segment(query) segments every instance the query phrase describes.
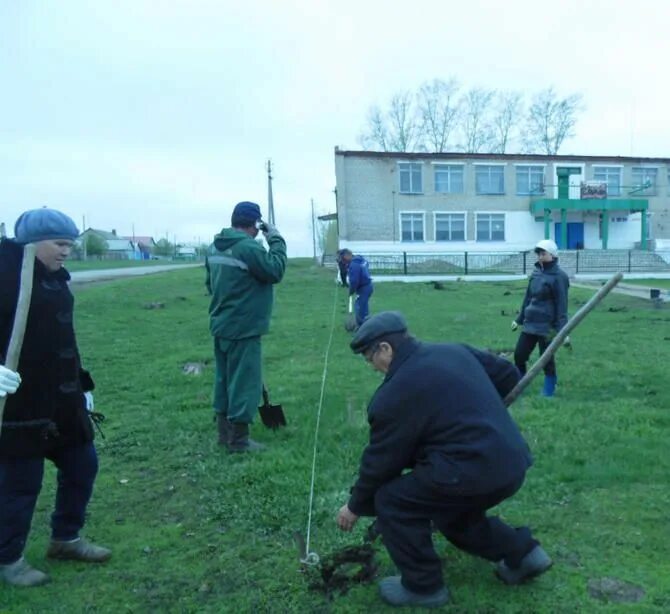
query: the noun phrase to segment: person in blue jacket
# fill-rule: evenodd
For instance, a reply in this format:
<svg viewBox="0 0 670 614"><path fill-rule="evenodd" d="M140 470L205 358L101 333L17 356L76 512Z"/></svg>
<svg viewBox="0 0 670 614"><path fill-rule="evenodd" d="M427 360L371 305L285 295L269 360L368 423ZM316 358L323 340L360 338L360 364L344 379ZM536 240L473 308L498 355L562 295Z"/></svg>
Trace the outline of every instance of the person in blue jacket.
<svg viewBox="0 0 670 614"><path fill-rule="evenodd" d="M401 574L383 579L379 586L382 599L394 606L442 607L450 598L442 576L442 562L434 549L431 534L434 526L457 548L493 562L498 577L507 584L519 584L546 571L553 563L527 527L511 527L486 511L517 493L533 460L526 443L503 401L521 377L513 363L490 353L459 343L424 344L408 334L405 318L398 312L382 312L365 321L351 341L351 348L385 376L366 409L370 427L369 442L362 454L358 477L347 503L340 510L336 520L340 529L350 532L360 516L376 516L375 524L392 559Z"/></svg>
<svg viewBox="0 0 670 614"><path fill-rule="evenodd" d="M537 344L542 354L551 342L551 338L564 327L568 320L567 313L569 282L567 274L558 266L558 247L553 240L541 240L536 245L534 250L537 256L537 261L530 278L525 296L518 316L510 325L514 332L522 325L522 331L517 342L514 354L514 361L521 374L526 374L527 361ZM557 377L554 357L552 357L544 367L545 378L542 393L546 397L553 397L557 382ZM568 336L563 343L567 346L571 344Z"/></svg>
<svg viewBox="0 0 670 614"><path fill-rule="evenodd" d="M349 249L343 250L341 258L348 265L348 272L347 276L350 296L357 295L354 307L357 325L359 326L369 317L369 299L373 292L373 286L372 279L369 272L369 265L366 259L360 255L354 255Z"/></svg>

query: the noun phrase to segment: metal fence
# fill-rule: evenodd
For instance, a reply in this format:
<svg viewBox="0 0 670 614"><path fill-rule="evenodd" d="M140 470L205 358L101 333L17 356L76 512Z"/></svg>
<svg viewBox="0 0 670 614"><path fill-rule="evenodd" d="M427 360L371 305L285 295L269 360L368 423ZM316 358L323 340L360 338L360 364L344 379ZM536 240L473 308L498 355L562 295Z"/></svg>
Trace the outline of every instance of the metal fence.
<svg viewBox="0 0 670 614"><path fill-rule="evenodd" d="M524 275L530 273L536 261L535 253L531 252L488 252L415 253L402 252L398 253L378 253L365 255L373 275L504 275ZM561 267L571 276L578 273L637 272L663 272L670 273L670 252L654 252L635 250L561 250L559 258ZM334 256L324 255L323 266L335 266Z"/></svg>

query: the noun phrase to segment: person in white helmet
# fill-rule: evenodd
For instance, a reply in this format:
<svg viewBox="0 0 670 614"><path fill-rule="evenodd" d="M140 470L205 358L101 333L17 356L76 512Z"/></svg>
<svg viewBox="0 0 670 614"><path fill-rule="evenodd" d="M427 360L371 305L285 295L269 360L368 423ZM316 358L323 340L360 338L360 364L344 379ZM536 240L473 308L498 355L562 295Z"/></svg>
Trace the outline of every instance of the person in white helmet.
<svg viewBox="0 0 670 614"><path fill-rule="evenodd" d="M546 239L538 242L534 248L537 258L518 317L510 325L514 332L521 326L522 330L515 349L514 358L515 364L523 376L526 371L527 361L537 344L543 353L548 346L552 337L566 325L568 319L567 312L569 281L567 274L558 266L558 247L554 241ZM544 397L553 397L557 382L556 368L553 356L544 368L545 377L542 392ZM569 345L570 341L568 336L564 344Z"/></svg>

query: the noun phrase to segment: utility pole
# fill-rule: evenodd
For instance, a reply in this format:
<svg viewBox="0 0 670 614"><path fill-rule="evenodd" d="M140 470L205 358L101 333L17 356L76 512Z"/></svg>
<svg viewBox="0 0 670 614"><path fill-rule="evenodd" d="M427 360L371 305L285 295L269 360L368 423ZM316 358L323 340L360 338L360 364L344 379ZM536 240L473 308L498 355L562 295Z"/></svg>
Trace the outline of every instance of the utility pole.
<svg viewBox="0 0 670 614"><path fill-rule="evenodd" d="M272 164L271 160L267 160L268 186L268 221L271 225L275 226L275 219L273 199L272 180Z"/></svg>
<svg viewBox="0 0 670 614"><path fill-rule="evenodd" d="M84 237L82 241L82 250L83 260L86 261L87 259L87 236L84 234ZM82 217L82 233L84 233L85 233L86 229L86 219L84 214Z"/></svg>
<svg viewBox="0 0 670 614"><path fill-rule="evenodd" d="M311 210L312 224L313 246L313 253L314 261L317 262L317 252L316 237L315 220L314 205L314 201L312 197L311 202Z"/></svg>

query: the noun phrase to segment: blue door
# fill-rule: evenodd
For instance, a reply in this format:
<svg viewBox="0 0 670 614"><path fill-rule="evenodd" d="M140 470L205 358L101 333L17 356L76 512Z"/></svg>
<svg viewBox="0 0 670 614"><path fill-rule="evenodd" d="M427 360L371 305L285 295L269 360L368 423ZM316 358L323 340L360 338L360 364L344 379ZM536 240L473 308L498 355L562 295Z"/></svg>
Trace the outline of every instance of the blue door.
<svg viewBox="0 0 670 614"><path fill-rule="evenodd" d="M584 223L567 223L567 248L561 244L562 240L561 223L555 223L555 232L556 242L560 250L561 249L584 249Z"/></svg>

